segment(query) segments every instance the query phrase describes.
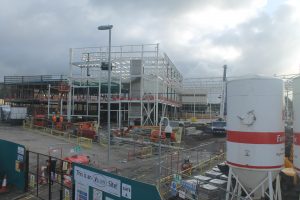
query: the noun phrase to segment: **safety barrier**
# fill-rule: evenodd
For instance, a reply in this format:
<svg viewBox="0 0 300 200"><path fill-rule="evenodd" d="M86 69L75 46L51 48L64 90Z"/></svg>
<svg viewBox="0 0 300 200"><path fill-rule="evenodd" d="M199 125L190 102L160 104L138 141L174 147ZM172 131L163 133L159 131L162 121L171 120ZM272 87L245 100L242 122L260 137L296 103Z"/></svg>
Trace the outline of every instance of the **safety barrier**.
<svg viewBox="0 0 300 200"><path fill-rule="evenodd" d="M139 154L139 158L145 158L149 157L153 155L152 150L152 146L148 146L150 147L142 147L142 148Z"/></svg>
<svg viewBox="0 0 300 200"><path fill-rule="evenodd" d="M201 173L199 174L202 174L209 169L210 169L216 165L217 164L225 160L225 153L224 153L217 155L213 156L208 159L201 162L197 164L192 166L192 167L185 170L179 172L179 174L183 175L184 174L189 174L193 172L193 171L197 171ZM173 175L170 175L160 179L160 183L167 183L172 181Z"/></svg>
<svg viewBox="0 0 300 200"><path fill-rule="evenodd" d="M75 143L80 146L84 148L91 149L93 144L93 140L88 138L83 137L79 137L70 133L54 129L46 127L34 125L30 122L28 121L24 121L23 126L25 128L33 129L41 131L44 133L46 133L55 136L60 136L58 137L63 138L66 140L70 143Z"/></svg>
<svg viewBox="0 0 300 200"><path fill-rule="evenodd" d="M200 174L204 174L205 172L206 171L210 169L217 164L224 161L226 156L225 153L221 153L221 154L213 156L208 159L201 162L195 165L191 168L178 172L177 176L178 175L182 177L190 178L190 177L194 171L200 172ZM170 191L171 182L174 180L173 176L175 175L173 174L170 175L165 177L158 180L157 183L156 183L162 197L165 197ZM178 185L177 188L179 187Z"/></svg>
<svg viewBox="0 0 300 200"><path fill-rule="evenodd" d="M197 170L202 174L209 169L213 167L217 164L225 160L225 153L221 153L221 154L211 157L209 159L199 163L198 165L194 165L192 168L193 170Z"/></svg>
<svg viewBox="0 0 300 200"><path fill-rule="evenodd" d="M131 161L135 159L135 157L142 158L142 159L150 157L153 155L153 151L152 146L147 146L149 147L143 147L139 150L135 151L137 150L129 150L127 154L127 161Z"/></svg>
<svg viewBox="0 0 300 200"><path fill-rule="evenodd" d="M136 155L136 152L132 150L128 151L127 161L131 161L135 159Z"/></svg>
<svg viewBox="0 0 300 200"><path fill-rule="evenodd" d="M78 145L85 148L90 149L92 148L93 140L88 138L82 137L78 137L77 140Z"/></svg>

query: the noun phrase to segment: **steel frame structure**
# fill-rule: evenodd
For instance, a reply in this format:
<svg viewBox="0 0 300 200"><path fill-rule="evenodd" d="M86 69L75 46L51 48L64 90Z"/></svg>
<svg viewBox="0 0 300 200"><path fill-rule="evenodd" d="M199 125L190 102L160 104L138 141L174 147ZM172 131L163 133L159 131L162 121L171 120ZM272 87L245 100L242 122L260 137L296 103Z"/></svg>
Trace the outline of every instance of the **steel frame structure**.
<svg viewBox="0 0 300 200"><path fill-rule="evenodd" d="M111 112L113 112L120 129L126 120L128 125L134 119L138 119L141 125L158 125L161 116L167 116L171 118L176 118L170 113L175 113L180 105L180 101L179 94L182 88L182 75L166 54L161 52L159 48L159 44L145 44L141 45L112 46L111 55L112 69L111 73L112 89L116 85L111 94L111 103L112 107ZM70 91L68 97L68 119L76 117L88 117L97 118L99 123L105 117L101 117L107 112L107 92L103 91L108 80L108 72L104 68L105 64L108 60L108 47L89 47L87 48L76 48L70 49L70 56L69 79ZM141 74L135 75L131 73L131 62L134 60L140 60L142 64L142 70ZM133 84L135 80L139 80L140 86L138 90L134 91ZM83 108L81 112L75 112L78 107ZM135 108L134 114L131 114Z"/></svg>
<svg viewBox="0 0 300 200"><path fill-rule="evenodd" d="M208 105L215 104L220 104L224 95L223 92L224 92L223 85L224 82L222 77L212 77L206 78L208 77L202 78L184 78L183 83L183 87L182 85L183 90L193 90L196 92L200 92L207 95L207 103ZM292 85L293 79L300 75L300 74L289 74L285 75L274 75L274 77L281 78L284 82L284 87L285 97L292 99ZM289 105L289 101L286 101L285 109L286 111L285 115L287 121L293 120L291 118L293 115L291 109L291 105ZM235 79L242 78L242 76L236 77L238 76L234 77L227 77L227 81L233 80Z"/></svg>
<svg viewBox="0 0 300 200"><path fill-rule="evenodd" d="M38 75L34 76L4 76L4 102L16 106L24 106L28 107L28 112L33 115L38 114L48 114L56 111L60 111L64 115L66 115L67 98L68 90L69 90L68 86L67 77L63 75Z"/></svg>
<svg viewBox="0 0 300 200"><path fill-rule="evenodd" d="M293 93L292 82L293 84L293 79L299 76L300 76L300 74L289 74L287 75L275 75L275 77L282 78L280 79L284 80L284 87L285 105L285 121L291 123L293 119L293 112L292 105L290 105L290 99L292 102Z"/></svg>
<svg viewBox="0 0 300 200"><path fill-rule="evenodd" d="M207 100L206 104L201 106L206 106L207 108L205 113L197 113L196 105L200 106L198 102L195 102L194 106L193 117L195 117L200 116L204 114L209 114L211 120L212 116L212 112L215 115L219 115L220 106L219 106L222 100L223 90L223 86L224 82L222 77L193 77L189 78L184 78L183 83L183 91L194 91L195 99L197 95L206 95ZM187 115L187 113L181 113L182 116Z"/></svg>

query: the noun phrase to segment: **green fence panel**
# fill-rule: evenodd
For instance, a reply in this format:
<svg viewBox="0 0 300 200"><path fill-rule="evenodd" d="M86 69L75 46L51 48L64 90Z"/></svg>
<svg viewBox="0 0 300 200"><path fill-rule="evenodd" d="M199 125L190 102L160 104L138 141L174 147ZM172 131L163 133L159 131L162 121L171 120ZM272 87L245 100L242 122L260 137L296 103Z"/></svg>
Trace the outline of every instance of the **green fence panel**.
<svg viewBox="0 0 300 200"><path fill-rule="evenodd" d="M25 190L25 175L24 168L25 170L26 152L25 147L22 145L8 141L2 140L0 140L0 178L2 179L5 174L7 177L7 181L8 185L13 185L17 187L17 188L21 190Z"/></svg>
<svg viewBox="0 0 300 200"><path fill-rule="evenodd" d="M160 194L155 186L126 178L84 165L73 163L73 182L75 186L74 191L75 195L74 196L75 199L90 200L95 200L93 199L102 200L161 200Z"/></svg>

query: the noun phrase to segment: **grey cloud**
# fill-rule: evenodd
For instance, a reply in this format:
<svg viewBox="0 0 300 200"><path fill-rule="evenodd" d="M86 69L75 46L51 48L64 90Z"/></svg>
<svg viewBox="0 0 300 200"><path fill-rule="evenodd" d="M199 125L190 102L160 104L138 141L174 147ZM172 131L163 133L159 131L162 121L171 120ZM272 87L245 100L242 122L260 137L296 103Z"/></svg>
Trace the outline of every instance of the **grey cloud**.
<svg viewBox="0 0 300 200"><path fill-rule="evenodd" d="M193 54L196 49L204 48L202 44L204 39L210 39L215 46L235 46L243 52L238 60L228 64L232 73L237 74L248 70L260 71L259 66L267 66L271 69L261 69L265 72L279 71L289 58L286 54L287 49L299 44L296 38L298 31L285 31L294 26L299 26L298 22L291 22L289 14L296 11L291 8L283 5L272 17L262 13L256 18L233 29L219 32L215 34L202 35L201 30L195 35L190 44L183 46L175 46L173 39L180 40L180 38L169 37L174 31L185 27L175 27L174 22L193 8L204 9L208 6L224 9L238 9L249 5L251 1L229 0L193 0L189 1L177 0L153 1L144 0L136 1L131 0L127 1L122 0L108 1L87 0L61 1L57 0L49 1L32 0L22 1L4 0L0 8L0 70L0 81L3 75L30 74L54 74L67 73L68 67L68 55L70 47L98 46L107 44L107 33L97 31L96 26L103 24L114 24L113 35L113 45L151 43L161 42L161 49L165 51L173 61L186 76L218 76L222 74L222 66L224 62L222 58L214 60L202 57L195 57ZM255 27L262 31L258 35L250 31ZM263 52L269 52L264 58L258 59Z"/></svg>
<svg viewBox="0 0 300 200"><path fill-rule="evenodd" d="M224 9L235 9L243 7L251 4L251 1L231 0L191 0L187 1L183 0L165 0L161 1L157 0L126 0L127 1L121 0L108 1L96 0L90 0L90 3L92 6L96 6L100 8L111 8L118 13L124 13L128 14L129 12L136 18L140 17L135 13L141 14L142 13L152 13L154 17L164 16L171 17L176 16L185 12L191 9L200 7L204 8L209 6L216 7Z"/></svg>
<svg viewBox="0 0 300 200"><path fill-rule="evenodd" d="M234 29L228 31L220 36L213 39L215 46L233 46L241 50L241 56L240 58L231 63L231 71L233 75L237 75L251 73L260 73L272 75L273 74L280 74L285 73L285 71L289 66L295 57L295 53L299 51L300 40L299 37L300 32L298 28L292 28L295 27L299 27L300 23L291 19L292 14L297 11L286 5L282 5L273 16L269 16L264 13L262 13L254 19L246 23L242 24Z"/></svg>

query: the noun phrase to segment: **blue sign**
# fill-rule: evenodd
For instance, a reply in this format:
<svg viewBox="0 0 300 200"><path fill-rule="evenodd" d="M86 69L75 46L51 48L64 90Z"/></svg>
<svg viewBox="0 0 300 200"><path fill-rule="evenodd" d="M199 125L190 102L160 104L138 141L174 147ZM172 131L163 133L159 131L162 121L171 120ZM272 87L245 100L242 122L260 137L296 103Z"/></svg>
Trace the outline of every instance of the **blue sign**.
<svg viewBox="0 0 300 200"><path fill-rule="evenodd" d="M171 184L171 194L172 196L176 196L177 194L177 183L174 181L172 181Z"/></svg>
<svg viewBox="0 0 300 200"><path fill-rule="evenodd" d="M184 180L182 180L181 183L182 187L189 191L193 194L196 194L196 189L197 185L195 183L186 181Z"/></svg>

